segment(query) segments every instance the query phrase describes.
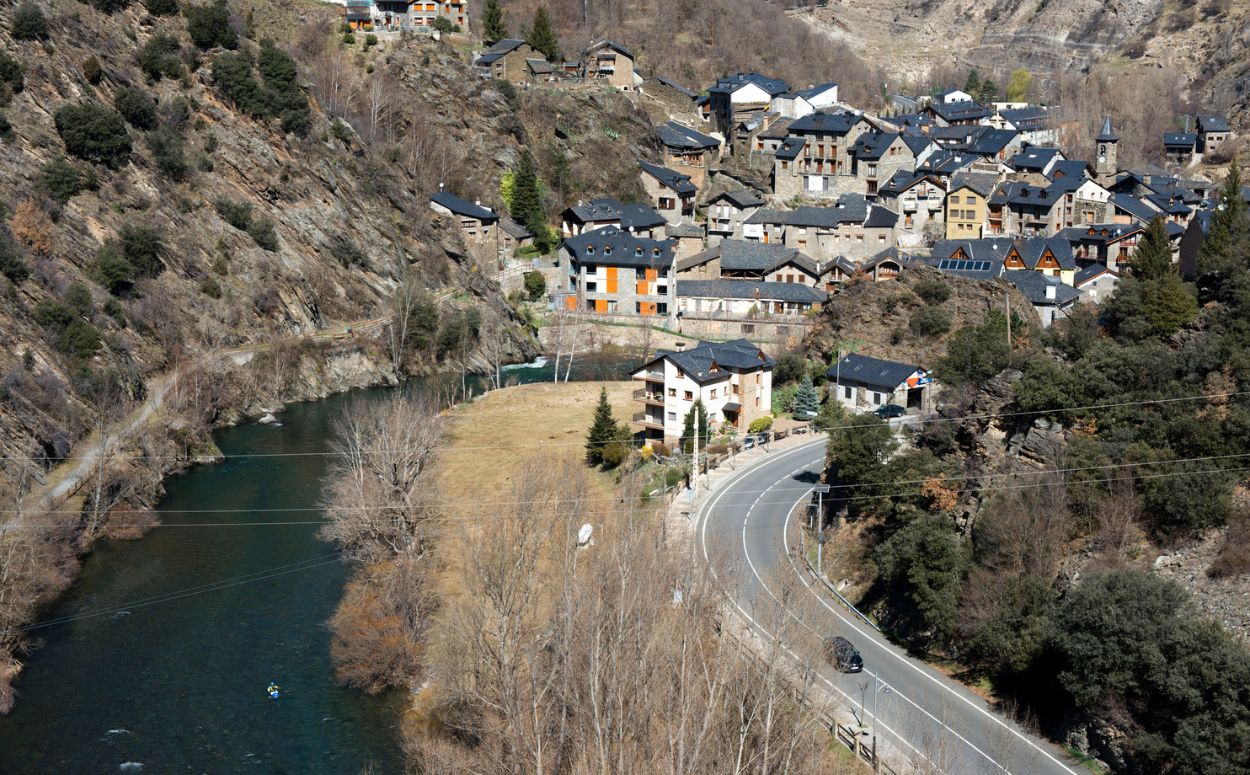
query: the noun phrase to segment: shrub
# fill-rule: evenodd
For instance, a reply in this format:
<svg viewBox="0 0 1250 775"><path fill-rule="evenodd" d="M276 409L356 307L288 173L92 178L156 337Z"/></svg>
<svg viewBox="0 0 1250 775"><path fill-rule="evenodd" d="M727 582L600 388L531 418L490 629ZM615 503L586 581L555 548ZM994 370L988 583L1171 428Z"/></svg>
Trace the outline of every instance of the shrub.
<svg viewBox="0 0 1250 775"><path fill-rule="evenodd" d="M372 33L368 33L365 37L364 45L366 49L378 45L378 39L376 35Z"/></svg>
<svg viewBox="0 0 1250 775"><path fill-rule="evenodd" d="M74 283L66 291L62 300L78 317L88 317L94 312L94 303L90 292L84 284Z"/></svg>
<svg viewBox="0 0 1250 775"><path fill-rule="evenodd" d="M946 301L951 296L951 290L948 284L937 278L932 278L919 281L912 290L928 304L937 305Z"/></svg>
<svg viewBox="0 0 1250 775"><path fill-rule="evenodd" d="M87 0L88 4L107 14L112 14L124 9L129 5L129 0Z"/></svg>
<svg viewBox="0 0 1250 775"><path fill-rule="evenodd" d="M97 85L101 82L103 75L102 67L98 59L95 55L90 55L82 62L82 71L84 76L89 83L93 85Z"/></svg>
<svg viewBox="0 0 1250 775"><path fill-rule="evenodd" d="M137 55L137 62L144 73L154 81L160 81L163 77L178 78L183 73L183 66L180 58L181 46L177 39L166 35L155 35L146 42Z"/></svg>
<svg viewBox="0 0 1250 775"><path fill-rule="evenodd" d="M55 113L55 123L69 153L82 159L103 164L114 169L119 168L129 161L132 146L123 118L117 112L97 103L88 102L63 107Z"/></svg>
<svg viewBox="0 0 1250 775"><path fill-rule="evenodd" d="M524 283L527 295L530 301L538 301L546 294L546 284L545 279L542 273L538 271L531 271L524 274Z"/></svg>
<svg viewBox="0 0 1250 775"><path fill-rule="evenodd" d="M155 16L169 16L178 14L180 9L177 0L143 0L143 4L149 13Z"/></svg>
<svg viewBox="0 0 1250 775"><path fill-rule="evenodd" d="M207 49L219 46L225 48L234 49L239 41L237 35L230 25L229 12L224 0L217 0L216 2L200 5L188 5L185 11L188 27L188 32L194 44L201 49Z"/></svg>
<svg viewBox="0 0 1250 775"><path fill-rule="evenodd" d="M0 139L8 140L12 138L13 134L11 124L6 116L0 113Z"/></svg>
<svg viewBox="0 0 1250 775"><path fill-rule="evenodd" d="M188 165L185 158L184 143L181 133L173 125L165 124L153 131L148 133L145 139L146 143L153 154L158 170L166 177L179 182L187 177Z"/></svg>
<svg viewBox="0 0 1250 775"><path fill-rule="evenodd" d="M330 247L331 253L344 268L349 268L355 266L366 266L369 258L356 242L347 237L337 234L333 239Z"/></svg>
<svg viewBox="0 0 1250 775"><path fill-rule="evenodd" d="M127 260L119 243L111 241L101 246L91 267L91 277L115 296L125 296L133 289L136 273L134 266Z"/></svg>
<svg viewBox="0 0 1250 775"><path fill-rule="evenodd" d="M200 291L205 295L214 299L220 299L222 294L221 287L215 278L209 277L204 280L200 286Z"/></svg>
<svg viewBox="0 0 1250 775"><path fill-rule="evenodd" d="M279 247L279 240L272 221L263 217L259 217L252 220L247 232L258 246L269 252L276 252Z"/></svg>
<svg viewBox="0 0 1250 775"><path fill-rule="evenodd" d="M23 69L20 63L4 51L0 51L0 106L7 104L12 94L21 92L24 87L24 78Z"/></svg>
<svg viewBox="0 0 1250 775"><path fill-rule="evenodd" d="M128 324L124 309L120 302L114 298L109 298L105 303L103 309L105 314L109 315L120 328L126 328Z"/></svg>
<svg viewBox="0 0 1250 775"><path fill-rule="evenodd" d="M928 306L914 312L909 321L909 327L914 335L924 337L932 337L939 336L949 331L951 326L952 318L951 314L943 308Z"/></svg>
<svg viewBox="0 0 1250 775"><path fill-rule="evenodd" d="M20 254L17 246L4 228L0 226L0 274L2 274L15 284L19 284L29 277L29 268Z"/></svg>
<svg viewBox="0 0 1250 775"><path fill-rule="evenodd" d="M772 416L767 415L754 419L748 427L748 433L762 433L770 430L774 421Z"/></svg>
<svg viewBox="0 0 1250 775"><path fill-rule="evenodd" d="M241 231L246 231L251 227L252 217L250 204L235 201L224 198L219 198L214 201L214 207L219 215L232 227Z"/></svg>
<svg viewBox="0 0 1250 775"><path fill-rule="evenodd" d="M118 91L114 101L115 107L124 119L131 125L137 128L145 130L154 128L157 124L157 110L155 102L146 92L140 89L131 87L123 87Z"/></svg>
<svg viewBox="0 0 1250 775"><path fill-rule="evenodd" d="M59 333L64 330L75 317L72 309L63 303L52 300L44 299L36 303L32 311L32 317L40 325L54 332Z"/></svg>
<svg viewBox="0 0 1250 775"><path fill-rule="evenodd" d="M29 2L25 2L16 9L13 16L11 27L12 37L17 40L46 40L49 36L47 24L42 12L39 7Z"/></svg>
<svg viewBox="0 0 1250 775"><path fill-rule="evenodd" d="M57 157L43 166L40 176L40 185L43 191L56 201L63 204L82 191L96 188L98 184L93 173L89 170L83 170L64 159Z"/></svg>
<svg viewBox="0 0 1250 775"><path fill-rule="evenodd" d="M445 17L440 16L435 18L431 26L436 30L442 33L449 33L453 31L453 27L455 26L451 20Z"/></svg>
<svg viewBox="0 0 1250 775"><path fill-rule="evenodd" d="M99 332L92 324L81 319L73 319L65 328L58 337L55 345L58 350L74 358L85 359L89 358L101 347L101 340Z"/></svg>
<svg viewBox="0 0 1250 775"><path fill-rule="evenodd" d="M122 251L126 259L134 268L137 275L141 277L155 277L165 268L161 258L163 247L158 232L154 229L147 226L127 224L121 229L120 242Z"/></svg>

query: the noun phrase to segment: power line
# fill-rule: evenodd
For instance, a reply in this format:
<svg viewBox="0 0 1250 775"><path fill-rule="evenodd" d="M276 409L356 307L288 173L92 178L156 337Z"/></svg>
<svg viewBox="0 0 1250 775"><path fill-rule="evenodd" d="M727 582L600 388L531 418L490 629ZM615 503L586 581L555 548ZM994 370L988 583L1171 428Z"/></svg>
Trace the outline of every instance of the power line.
<svg viewBox="0 0 1250 775"><path fill-rule="evenodd" d="M1075 407L975 414L950 417L936 417L924 418L908 423L906 427L934 424L1016 417L1032 417L1135 406L1156 405L1191 401L1250 396L1250 390L1095 404ZM378 455L412 451L412 448L385 448L381 449L355 450L349 452L329 450L297 452L243 453L224 455L225 460L258 458L342 457L349 455ZM431 449L439 453L537 449L559 447L586 447L590 443L583 441L553 441L533 444L463 446L456 447L442 446ZM1 461L43 461L66 462L98 459L100 455L56 458L47 456L0 456ZM123 455L115 454L106 456L113 460L183 460L183 455ZM875 427L877 423L859 423L839 426L828 431L843 431L868 427ZM615 441L597 442L597 444L622 443Z"/></svg>

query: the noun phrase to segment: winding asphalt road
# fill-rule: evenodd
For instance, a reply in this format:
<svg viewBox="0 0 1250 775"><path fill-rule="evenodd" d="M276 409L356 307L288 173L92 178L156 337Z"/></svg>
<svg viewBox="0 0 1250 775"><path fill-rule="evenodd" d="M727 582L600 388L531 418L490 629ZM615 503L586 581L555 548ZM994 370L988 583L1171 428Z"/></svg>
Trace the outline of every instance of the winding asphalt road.
<svg viewBox="0 0 1250 775"><path fill-rule="evenodd" d="M861 722L865 744L875 735L879 753L898 771L904 761L914 772L959 775L978 773L1077 775L1082 771L1054 746L1026 732L990 709L987 702L921 661L912 658L835 601L801 569L792 540L791 520L805 518L805 508L824 461L824 439L775 453L725 482L702 504L696 516L696 553L710 566L734 607L758 636L780 639L795 662L817 671L816 680ZM862 653L864 672L848 675L836 671L821 658L822 638L843 635Z"/></svg>

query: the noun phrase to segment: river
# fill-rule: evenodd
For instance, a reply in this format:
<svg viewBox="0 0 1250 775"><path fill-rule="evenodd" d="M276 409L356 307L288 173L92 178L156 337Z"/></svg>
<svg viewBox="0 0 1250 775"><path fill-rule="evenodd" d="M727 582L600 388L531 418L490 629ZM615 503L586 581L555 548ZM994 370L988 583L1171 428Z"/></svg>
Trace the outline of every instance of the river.
<svg viewBox="0 0 1250 775"><path fill-rule="evenodd" d="M316 539L321 484L333 422L351 403L387 394L380 388L293 406L279 415L280 425L241 425L215 435L225 462L195 467L166 481L166 495L156 507L161 525L139 541L102 541L84 562L77 583L43 619L37 633L44 643L26 662L15 712L0 719L0 773L335 773L393 773L403 769L396 727L404 697L403 691L373 697L335 685L326 626L351 569L334 558L335 547ZM620 361L577 364L573 379L621 378ZM509 368L504 379L525 382L551 380L551 365ZM282 697L273 701L264 692L271 680L281 685ZM402 389L434 391L429 381L415 381Z"/></svg>

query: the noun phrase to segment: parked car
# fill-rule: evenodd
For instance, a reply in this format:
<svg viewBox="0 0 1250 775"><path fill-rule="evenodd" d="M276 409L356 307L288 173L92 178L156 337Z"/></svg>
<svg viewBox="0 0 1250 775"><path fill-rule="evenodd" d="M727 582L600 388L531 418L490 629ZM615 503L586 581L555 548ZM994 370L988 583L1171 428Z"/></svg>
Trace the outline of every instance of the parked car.
<svg viewBox="0 0 1250 775"><path fill-rule="evenodd" d="M840 636L835 636L825 639L825 659L842 673L860 673L863 669L863 663L861 655L848 640Z"/></svg>
<svg viewBox="0 0 1250 775"><path fill-rule="evenodd" d="M894 404L886 404L875 409L875 414L882 419L886 420L904 416L907 410L904 407Z"/></svg>
<svg viewBox="0 0 1250 775"><path fill-rule="evenodd" d="M756 437L753 435L748 435L743 438L742 449L747 450L754 448L756 445Z"/></svg>

